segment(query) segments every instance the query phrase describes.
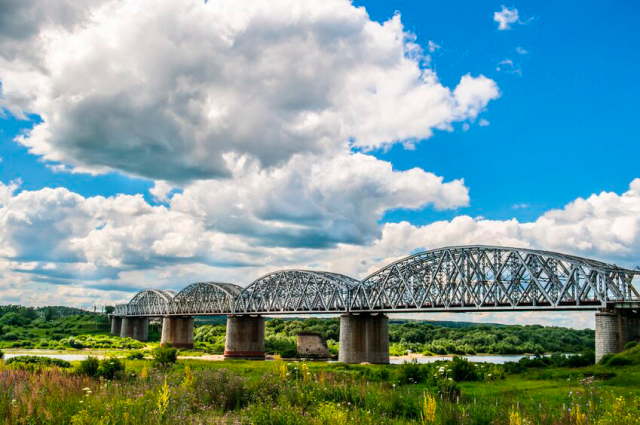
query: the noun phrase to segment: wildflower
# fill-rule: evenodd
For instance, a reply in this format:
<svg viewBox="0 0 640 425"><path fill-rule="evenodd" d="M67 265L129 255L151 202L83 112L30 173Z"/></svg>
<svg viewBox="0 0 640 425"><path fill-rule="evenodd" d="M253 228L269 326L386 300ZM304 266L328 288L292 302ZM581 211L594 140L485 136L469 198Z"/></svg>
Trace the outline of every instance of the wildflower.
<svg viewBox="0 0 640 425"><path fill-rule="evenodd" d="M448 379L449 381L453 381L453 380L450 376Z"/></svg>

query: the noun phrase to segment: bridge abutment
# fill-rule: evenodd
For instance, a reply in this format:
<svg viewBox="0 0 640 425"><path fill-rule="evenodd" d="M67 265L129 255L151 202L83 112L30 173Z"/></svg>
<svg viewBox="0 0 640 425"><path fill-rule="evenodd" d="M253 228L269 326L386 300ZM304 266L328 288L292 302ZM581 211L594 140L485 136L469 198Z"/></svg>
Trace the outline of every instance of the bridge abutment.
<svg viewBox="0 0 640 425"><path fill-rule="evenodd" d="M121 337L127 337L135 339L139 341L148 341L148 319L145 317L123 317L121 324Z"/></svg>
<svg viewBox="0 0 640 425"><path fill-rule="evenodd" d="M613 309L596 313L595 320L596 329L595 333L596 341L596 362L599 362L602 357L607 354L615 354L623 351L625 345L629 342L635 340L640 340L640 315L631 310L626 310L622 309L618 310Z"/></svg>
<svg viewBox="0 0 640 425"><path fill-rule="evenodd" d="M389 348L388 317L382 314L370 314L366 313L357 315L349 314L341 316L340 325L339 358L339 362L348 363L360 363L365 362L375 364L389 364Z"/></svg>
<svg viewBox="0 0 640 425"><path fill-rule="evenodd" d="M193 348L193 341L194 321L194 317L164 317L162 325L161 345L171 344L173 347L180 348Z"/></svg>
<svg viewBox="0 0 640 425"><path fill-rule="evenodd" d="M118 316L111 316L111 334L114 335L120 336L121 334L121 330L122 322L123 318Z"/></svg>
<svg viewBox="0 0 640 425"><path fill-rule="evenodd" d="M225 359L240 359L261 360L265 360L265 319L261 316L255 316L244 315L240 316L227 316L226 336L224 356Z"/></svg>

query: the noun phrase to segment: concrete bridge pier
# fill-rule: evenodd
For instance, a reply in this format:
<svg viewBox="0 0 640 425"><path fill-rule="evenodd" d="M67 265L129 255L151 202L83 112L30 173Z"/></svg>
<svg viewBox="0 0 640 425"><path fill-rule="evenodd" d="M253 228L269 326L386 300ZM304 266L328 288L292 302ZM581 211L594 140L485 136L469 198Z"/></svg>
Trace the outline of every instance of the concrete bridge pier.
<svg viewBox="0 0 640 425"><path fill-rule="evenodd" d="M356 315L352 314L342 315L340 321L339 362L348 363L361 363L365 362L375 364L389 364L389 346L388 317L383 314L375 314L365 313Z"/></svg>
<svg viewBox="0 0 640 425"><path fill-rule="evenodd" d="M240 359L261 360L265 360L265 320L263 316L235 315L229 315L227 319L226 336L224 356L225 359Z"/></svg>
<svg viewBox="0 0 640 425"><path fill-rule="evenodd" d="M193 317L170 317L163 317L161 341L161 345L170 344L174 347L179 348L186 348L190 349L194 346L193 341L194 321Z"/></svg>
<svg viewBox="0 0 640 425"><path fill-rule="evenodd" d="M135 339L139 341L148 341L148 319L145 317L123 317L121 325L121 337L127 337Z"/></svg>
<svg viewBox="0 0 640 425"><path fill-rule="evenodd" d="M596 313L595 320L596 329L595 333L596 341L596 362L600 361L603 356L611 353L615 354L623 351L624 347L629 341L640 340L640 312L632 310L622 309L614 309L612 310L604 310Z"/></svg>
<svg viewBox="0 0 640 425"><path fill-rule="evenodd" d="M114 335L120 336L122 323L123 318L118 316L111 316L111 334Z"/></svg>

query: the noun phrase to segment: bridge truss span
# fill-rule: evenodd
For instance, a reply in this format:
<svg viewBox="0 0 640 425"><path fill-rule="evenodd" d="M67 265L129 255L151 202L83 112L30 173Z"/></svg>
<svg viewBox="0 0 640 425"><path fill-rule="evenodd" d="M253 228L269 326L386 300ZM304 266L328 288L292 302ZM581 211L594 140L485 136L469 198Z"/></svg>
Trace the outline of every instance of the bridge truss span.
<svg viewBox="0 0 640 425"><path fill-rule="evenodd" d="M234 312L238 314L269 314L292 313L340 313L347 312L351 292L361 283L357 280L337 273L300 270L284 270L268 274L253 282L240 293L236 301Z"/></svg>
<svg viewBox="0 0 640 425"><path fill-rule="evenodd" d="M147 289L136 294L128 304L117 306L114 314L119 315L120 312L124 312L123 316L156 316L165 314L168 310L173 298L176 294L173 290L165 290Z"/></svg>
<svg viewBox="0 0 640 425"><path fill-rule="evenodd" d="M200 282L189 285L176 294L169 306L169 314L176 315L222 314L231 314L236 297L239 295L243 288L237 285L229 283L211 282Z"/></svg>
<svg viewBox="0 0 640 425"><path fill-rule="evenodd" d="M364 279L353 292L349 308L351 312L453 311L542 310L600 309L615 301L639 299L639 295L631 281L637 272L589 259L545 251L477 245L445 248L419 253L394 262Z"/></svg>

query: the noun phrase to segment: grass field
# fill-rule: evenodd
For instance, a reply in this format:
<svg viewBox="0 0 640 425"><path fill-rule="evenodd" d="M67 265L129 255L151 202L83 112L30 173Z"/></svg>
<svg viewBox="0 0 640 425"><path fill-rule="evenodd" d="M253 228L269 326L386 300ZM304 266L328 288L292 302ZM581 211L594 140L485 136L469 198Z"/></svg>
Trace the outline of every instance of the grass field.
<svg viewBox="0 0 640 425"><path fill-rule="evenodd" d="M266 362L181 360L174 364L156 365L150 360L123 360L124 371L119 378L111 380L88 377L79 372L77 363L69 369L22 367L13 364L1 366L0 375L0 418L7 423L135 424L172 423L338 424L342 423L387 424L416 423L523 424L527 423L606 424L624 424L639 423L640 383L640 365L614 367L592 366L581 368L531 368L520 374L505 375L503 366L475 365L460 361L420 365L350 365L320 362L287 362L280 360Z"/></svg>

